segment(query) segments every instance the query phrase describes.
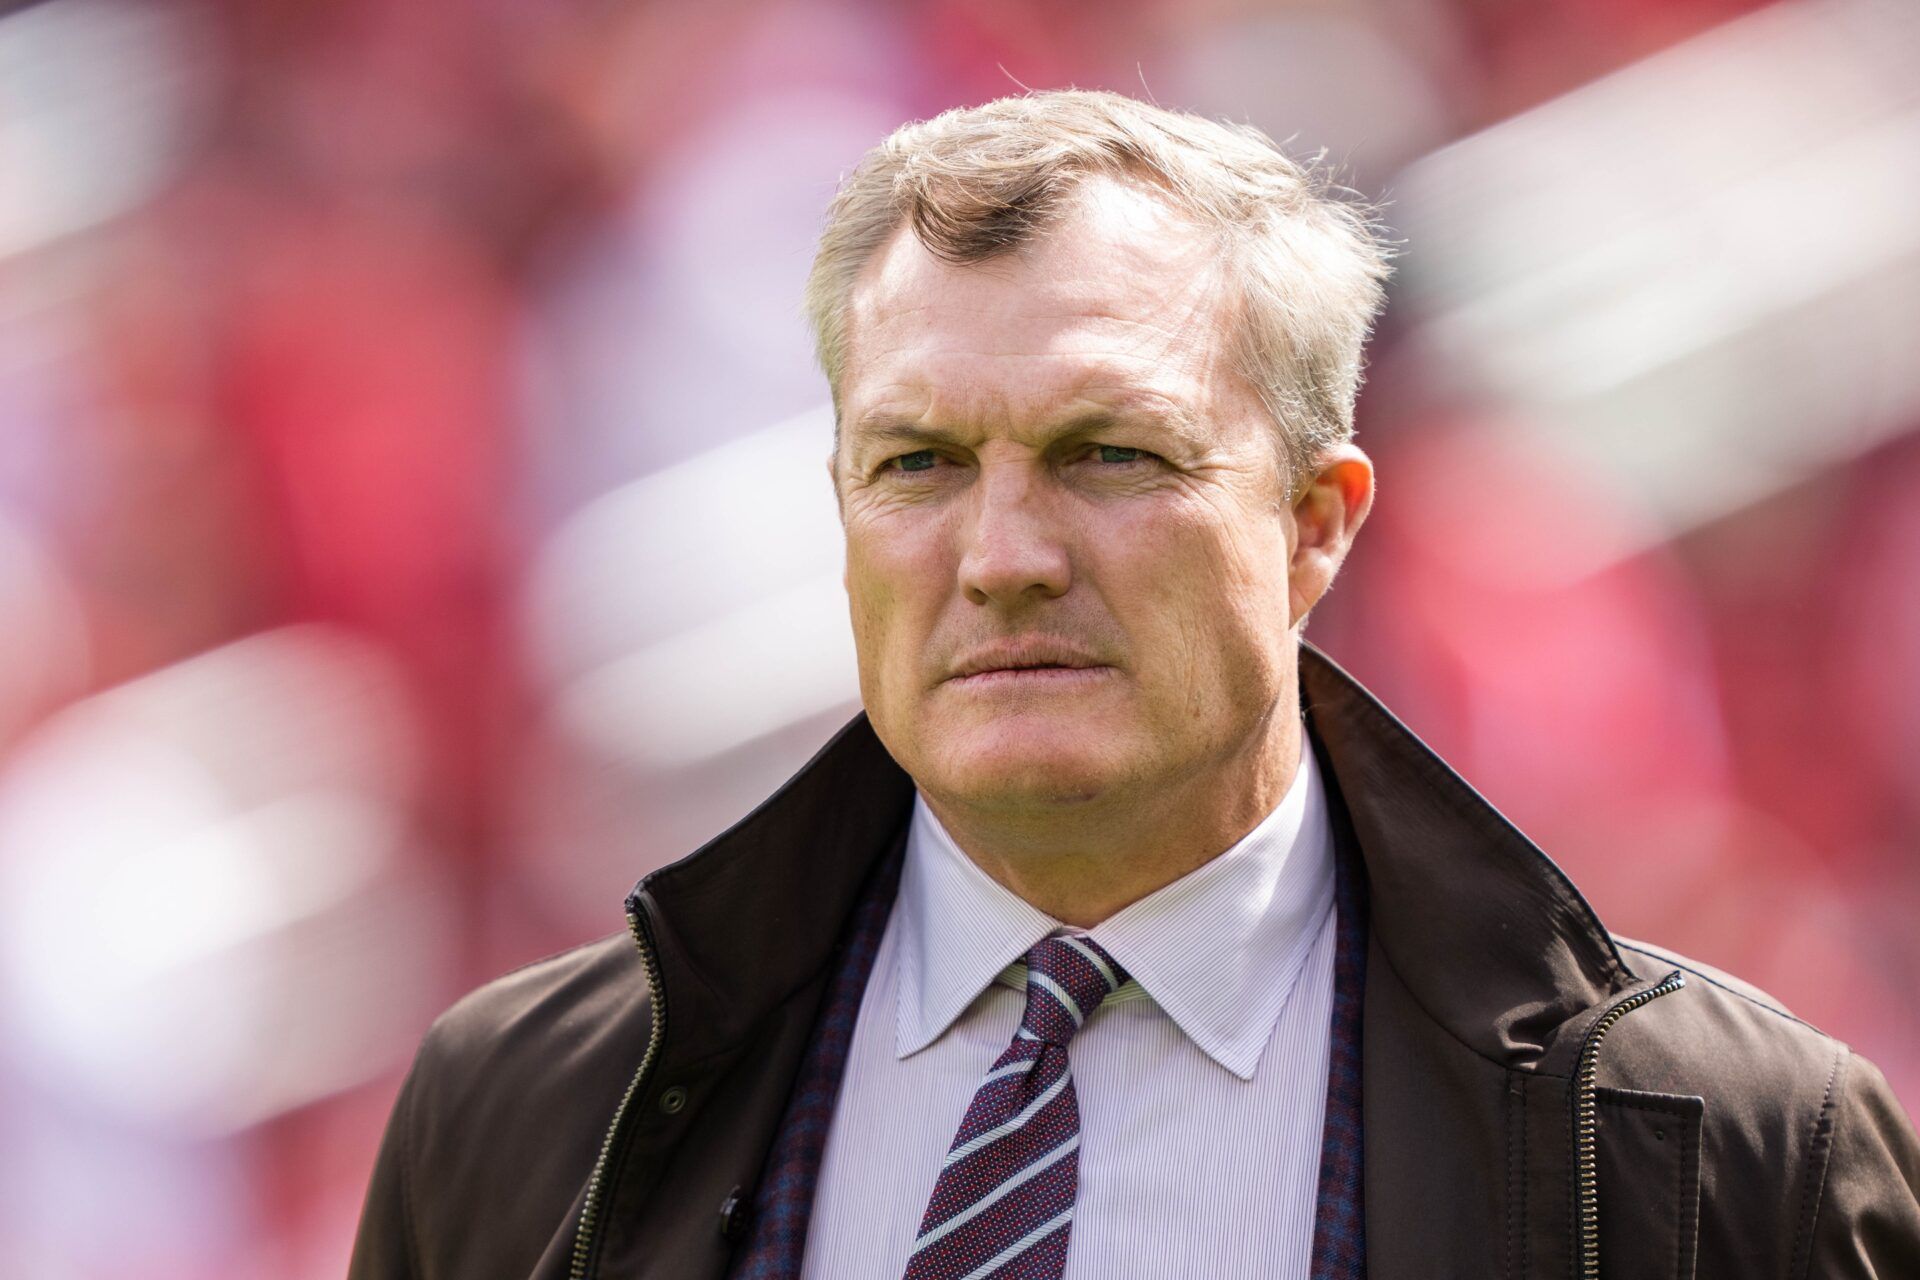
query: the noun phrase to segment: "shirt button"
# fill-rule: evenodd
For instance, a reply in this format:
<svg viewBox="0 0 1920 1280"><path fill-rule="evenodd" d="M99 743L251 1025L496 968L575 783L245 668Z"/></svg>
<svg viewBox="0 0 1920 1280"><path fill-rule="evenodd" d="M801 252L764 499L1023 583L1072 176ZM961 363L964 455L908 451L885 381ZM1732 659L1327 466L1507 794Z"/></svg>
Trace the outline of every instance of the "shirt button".
<svg viewBox="0 0 1920 1280"><path fill-rule="evenodd" d="M661 1112L670 1115L677 1114L683 1109L688 1099L687 1090L681 1086L670 1086L660 1096L657 1104Z"/></svg>

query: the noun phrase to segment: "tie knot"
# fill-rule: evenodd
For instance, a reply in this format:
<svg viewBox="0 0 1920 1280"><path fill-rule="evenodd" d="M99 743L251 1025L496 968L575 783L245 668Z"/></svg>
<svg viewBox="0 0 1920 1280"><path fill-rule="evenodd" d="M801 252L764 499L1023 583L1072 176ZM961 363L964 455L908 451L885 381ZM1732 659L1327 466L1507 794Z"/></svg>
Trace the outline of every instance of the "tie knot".
<svg viewBox="0 0 1920 1280"><path fill-rule="evenodd" d="M1096 943L1085 937L1048 937L1027 952L1027 1000L1021 1026L1032 1037L1064 1047L1090 1015L1128 979L1124 970Z"/></svg>

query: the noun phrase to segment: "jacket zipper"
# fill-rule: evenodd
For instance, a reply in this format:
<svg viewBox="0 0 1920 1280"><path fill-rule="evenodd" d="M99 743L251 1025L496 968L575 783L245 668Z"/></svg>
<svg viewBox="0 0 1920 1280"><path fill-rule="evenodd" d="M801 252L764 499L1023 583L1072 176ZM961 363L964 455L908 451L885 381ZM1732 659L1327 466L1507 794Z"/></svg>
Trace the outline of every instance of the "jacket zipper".
<svg viewBox="0 0 1920 1280"><path fill-rule="evenodd" d="M664 996L652 943L638 911L631 904L626 911L628 929L640 956L649 993L650 1033L645 1053L617 1107L602 1144L591 1175L573 1247L570 1280L586 1280L594 1263L595 1232L607 1193L611 1159L628 1113L636 1099L640 1097L663 1037L665 1019Z"/></svg>
<svg viewBox="0 0 1920 1280"><path fill-rule="evenodd" d="M1573 1090L1573 1133L1576 1169L1575 1233L1576 1239L1576 1275L1582 1280L1599 1280L1599 1241L1597 1155L1597 1104L1596 1087L1599 1045L1603 1038L1627 1013L1686 985L1682 971L1675 970L1653 987L1646 988L1612 1005L1589 1029L1579 1052Z"/></svg>

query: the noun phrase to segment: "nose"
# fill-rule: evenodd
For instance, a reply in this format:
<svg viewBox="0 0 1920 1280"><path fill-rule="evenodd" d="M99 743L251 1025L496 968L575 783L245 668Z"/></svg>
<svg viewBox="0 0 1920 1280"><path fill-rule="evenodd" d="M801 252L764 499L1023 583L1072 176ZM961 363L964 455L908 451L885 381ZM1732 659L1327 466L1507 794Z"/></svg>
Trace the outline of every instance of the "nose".
<svg viewBox="0 0 1920 1280"><path fill-rule="evenodd" d="M1028 465L1010 459L984 465L972 488L970 510L963 536L966 545L959 566L960 587L970 603L1010 608L1063 595L1071 584L1071 560L1045 483Z"/></svg>

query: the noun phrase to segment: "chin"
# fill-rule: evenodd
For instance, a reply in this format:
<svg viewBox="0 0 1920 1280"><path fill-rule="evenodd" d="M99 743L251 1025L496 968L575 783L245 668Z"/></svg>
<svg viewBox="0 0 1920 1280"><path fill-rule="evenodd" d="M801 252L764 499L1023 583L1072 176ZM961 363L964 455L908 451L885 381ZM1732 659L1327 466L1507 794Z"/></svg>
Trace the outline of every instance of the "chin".
<svg viewBox="0 0 1920 1280"><path fill-rule="evenodd" d="M983 723L951 726L928 739L931 777L921 781L931 789L966 804L991 808L1081 804L1099 798L1126 777L1124 735L1101 723L1072 716L1011 714Z"/></svg>

